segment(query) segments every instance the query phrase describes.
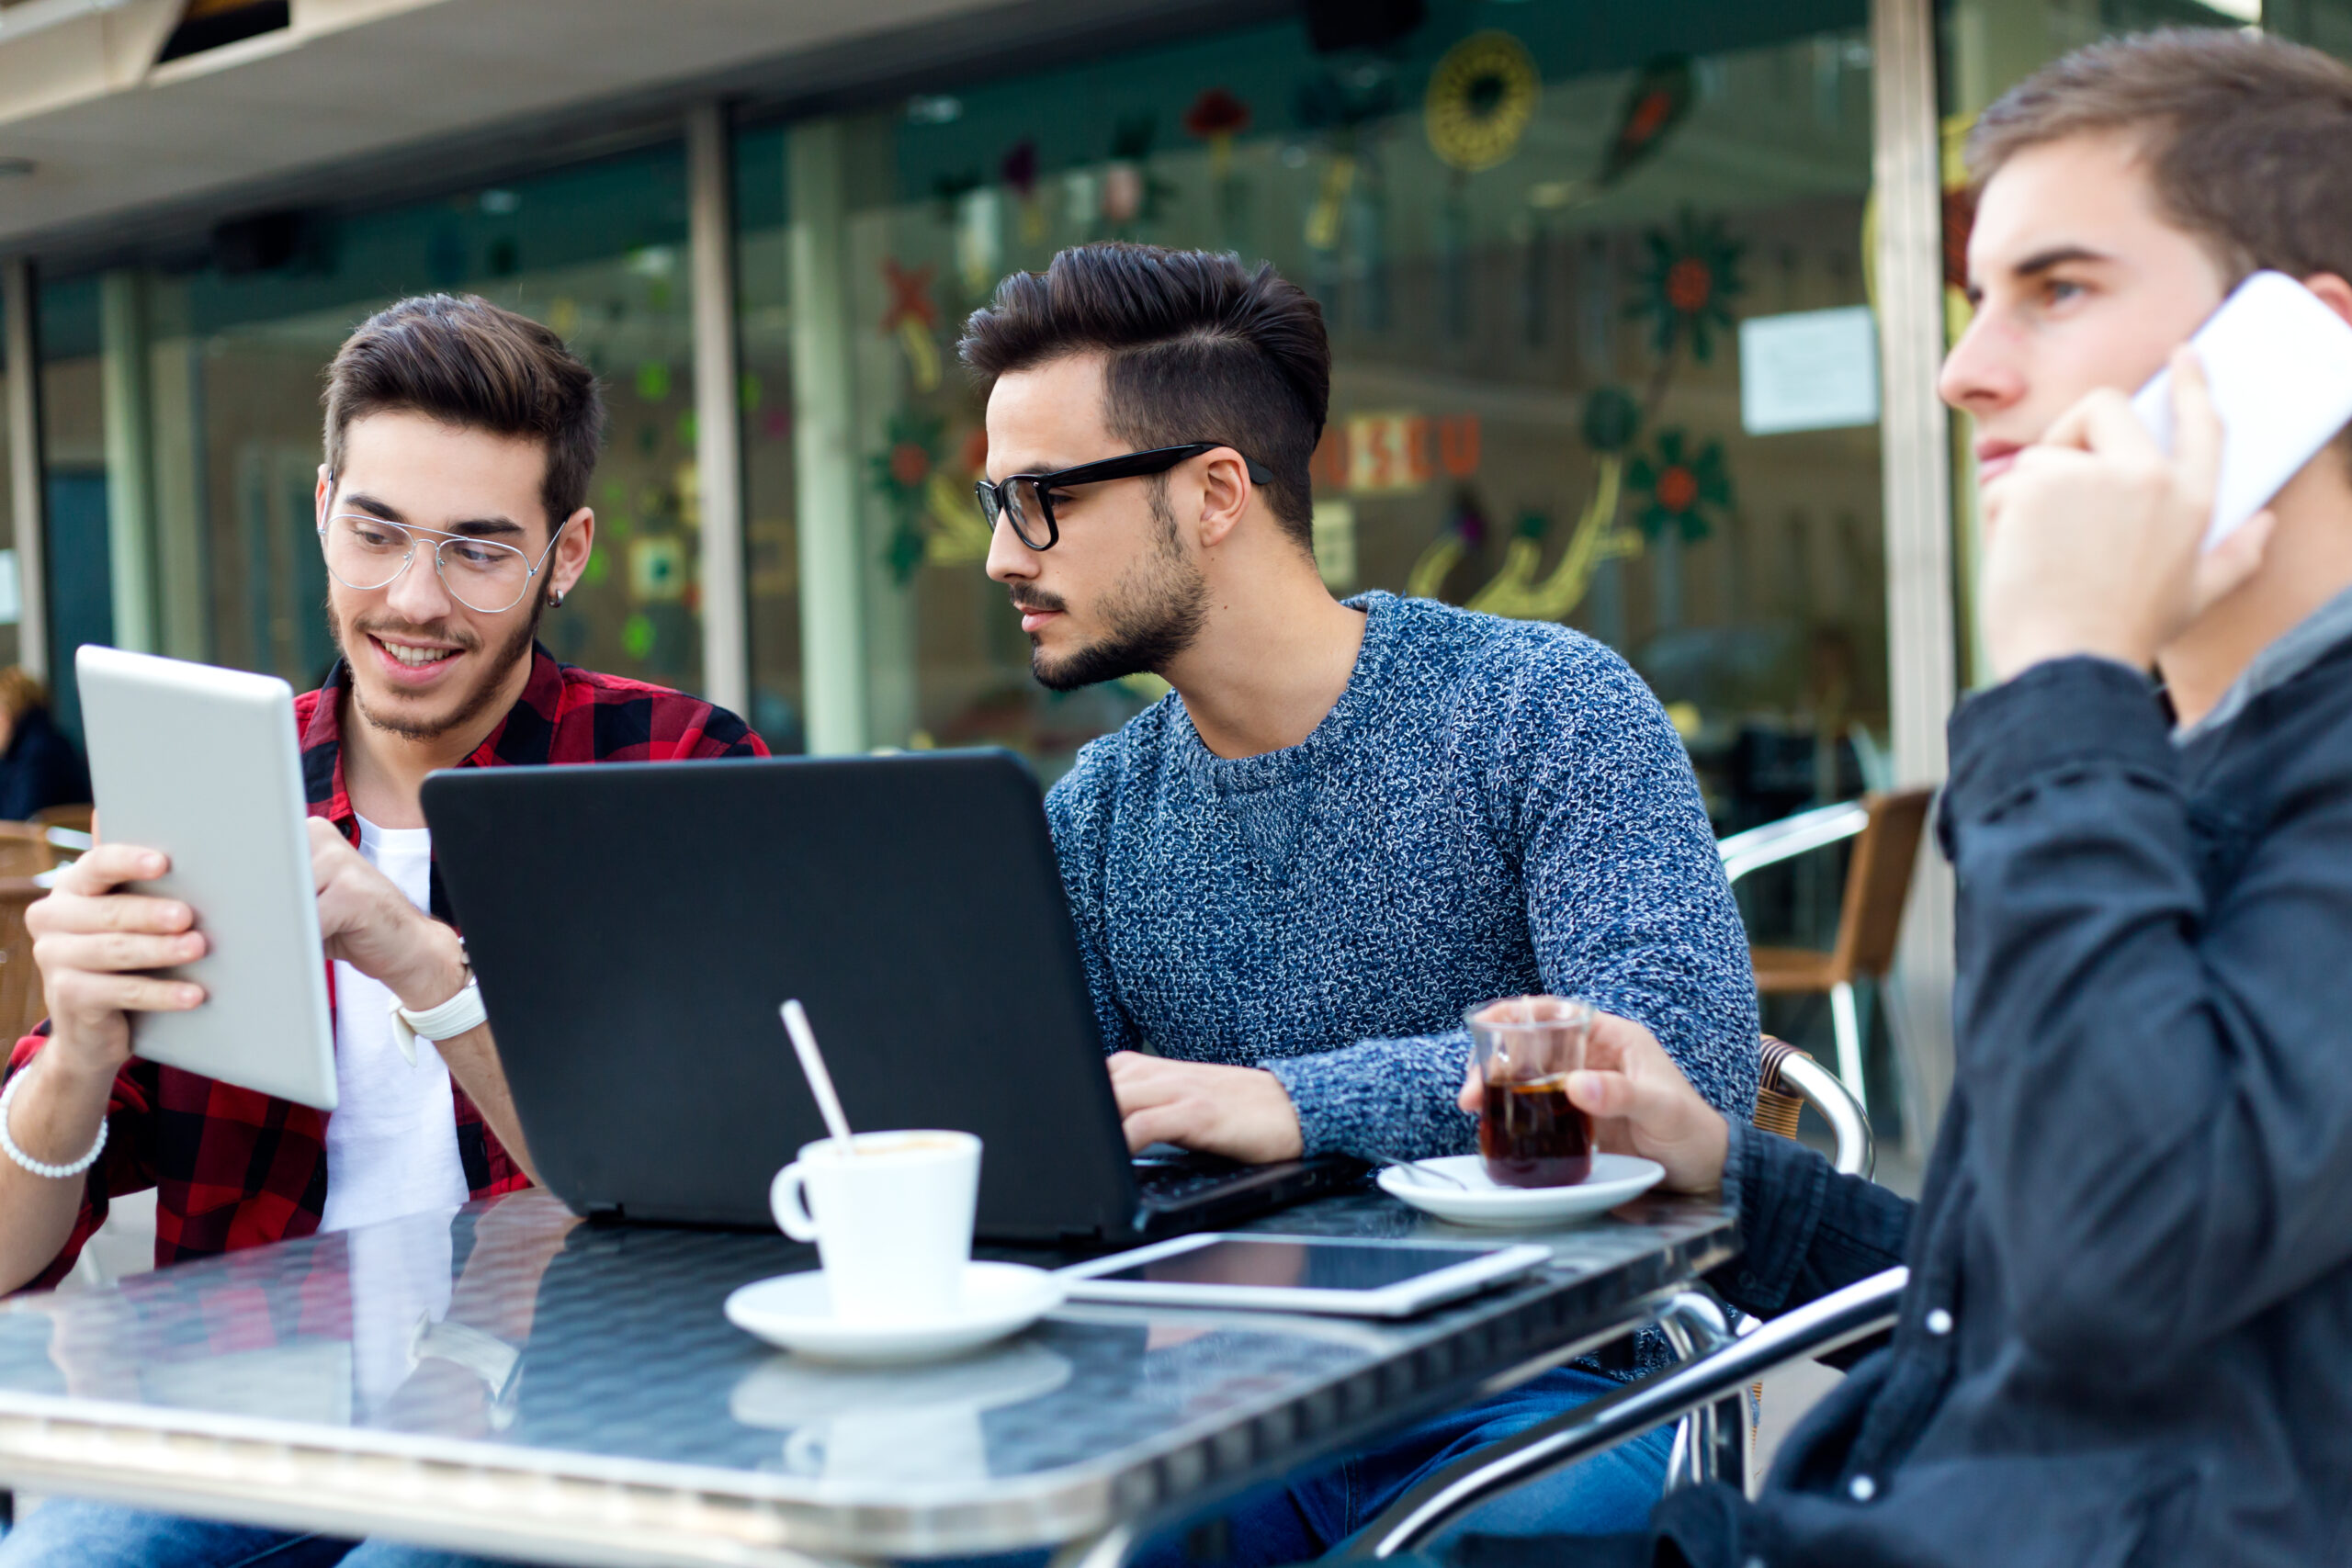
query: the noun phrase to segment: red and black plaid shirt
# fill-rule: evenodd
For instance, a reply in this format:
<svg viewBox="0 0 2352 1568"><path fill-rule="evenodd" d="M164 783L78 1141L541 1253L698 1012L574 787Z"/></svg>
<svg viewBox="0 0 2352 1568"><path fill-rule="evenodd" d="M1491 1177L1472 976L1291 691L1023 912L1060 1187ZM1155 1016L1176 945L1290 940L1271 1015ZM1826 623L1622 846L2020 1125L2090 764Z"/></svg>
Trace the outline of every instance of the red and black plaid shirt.
<svg viewBox="0 0 2352 1568"><path fill-rule="evenodd" d="M63 1251L28 1289L51 1287L71 1269L87 1238L104 1223L110 1198L153 1187L158 1190L156 1261L160 1266L314 1233L323 1212L327 1190L326 1112L136 1058L119 1073L109 1104L107 1147L88 1175L80 1214ZM535 649L530 676L520 698L463 766L506 766L767 755L763 742L735 715L673 690L559 664L544 649ZM310 815L329 819L356 844L358 824L345 788L339 714L349 674L339 662L321 689L295 699ZM453 1084L458 1152L471 1197L480 1198L529 1185L464 1092ZM10 1075L27 1066L46 1043L45 1032L17 1041L8 1062ZM434 914L448 918L436 868L431 884Z"/></svg>

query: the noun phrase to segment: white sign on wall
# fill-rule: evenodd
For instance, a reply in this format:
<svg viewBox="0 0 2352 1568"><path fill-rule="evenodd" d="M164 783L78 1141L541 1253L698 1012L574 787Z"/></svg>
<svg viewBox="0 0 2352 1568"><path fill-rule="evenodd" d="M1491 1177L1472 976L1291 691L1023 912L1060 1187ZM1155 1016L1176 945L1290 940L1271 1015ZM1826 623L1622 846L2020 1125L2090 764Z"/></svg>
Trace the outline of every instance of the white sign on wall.
<svg viewBox="0 0 2352 1568"><path fill-rule="evenodd" d="M1880 407L1874 322L1869 307L1860 306L1747 319L1739 325L1742 423L1747 434L1758 435L1866 425L1877 422Z"/></svg>

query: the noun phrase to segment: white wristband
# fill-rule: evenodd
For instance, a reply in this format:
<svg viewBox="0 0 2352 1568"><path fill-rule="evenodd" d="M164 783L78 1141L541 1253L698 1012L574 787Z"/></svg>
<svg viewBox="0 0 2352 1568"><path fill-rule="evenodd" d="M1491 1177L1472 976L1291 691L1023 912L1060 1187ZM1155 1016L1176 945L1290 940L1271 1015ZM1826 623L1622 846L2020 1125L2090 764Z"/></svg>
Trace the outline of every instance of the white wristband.
<svg viewBox="0 0 2352 1568"><path fill-rule="evenodd" d="M84 1156L69 1165L55 1165L31 1158L19 1148L9 1131L8 1121L15 1095L29 1075L29 1068L17 1072L0 1090L0 1147L14 1163L34 1175L51 1179L70 1179L85 1172L96 1162L107 1145L109 1124L103 1116L95 1144Z"/></svg>
<svg viewBox="0 0 2352 1568"><path fill-rule="evenodd" d="M466 984L452 998L429 1010L415 1011L406 1009L394 998L389 1010L394 1036L410 1065L415 1064L415 1041L420 1038L437 1043L464 1033L486 1022L486 1010L481 999L478 983L469 974Z"/></svg>

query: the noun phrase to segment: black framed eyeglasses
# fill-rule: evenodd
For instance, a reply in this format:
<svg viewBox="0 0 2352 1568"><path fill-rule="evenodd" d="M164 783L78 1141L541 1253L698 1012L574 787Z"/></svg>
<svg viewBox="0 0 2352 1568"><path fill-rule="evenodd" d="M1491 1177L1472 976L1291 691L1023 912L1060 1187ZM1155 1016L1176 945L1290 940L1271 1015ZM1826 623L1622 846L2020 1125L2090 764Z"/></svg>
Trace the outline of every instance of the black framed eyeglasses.
<svg viewBox="0 0 2352 1568"><path fill-rule="evenodd" d="M998 483L978 479L974 488L985 520L992 529L1000 521L1009 523L1023 546L1043 552L1059 541L1051 499L1053 491L1073 486L1161 473L1188 459L1222 447L1239 451L1225 442L1197 442L1127 454L1049 473L1012 475ZM1272 472L1243 454L1250 479L1260 486L1272 482Z"/></svg>

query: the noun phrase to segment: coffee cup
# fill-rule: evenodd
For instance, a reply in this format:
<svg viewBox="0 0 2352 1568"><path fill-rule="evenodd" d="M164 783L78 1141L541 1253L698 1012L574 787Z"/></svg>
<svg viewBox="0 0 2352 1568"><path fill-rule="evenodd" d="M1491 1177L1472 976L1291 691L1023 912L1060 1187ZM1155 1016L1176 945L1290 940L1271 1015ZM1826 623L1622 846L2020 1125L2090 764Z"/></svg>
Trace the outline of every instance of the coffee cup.
<svg viewBox="0 0 2352 1568"><path fill-rule="evenodd" d="M959 1305L962 1279L969 1260L981 1150L978 1137L958 1131L923 1130L859 1134L846 1152L831 1138L806 1145L771 1183L771 1209L781 1229L795 1240L816 1243L835 1316L863 1322L912 1322L951 1316Z"/></svg>
<svg viewBox="0 0 2352 1568"><path fill-rule="evenodd" d="M1480 1148L1489 1178L1498 1186L1536 1188L1575 1185L1588 1179L1592 1165L1590 1118L1567 1098L1567 1076L1584 1066L1586 1043L1596 1010L1583 999L1531 995L1490 1002L1470 1010L1464 1019L1472 1037L1472 1059L1482 1081L1483 1105L1479 1125Z"/></svg>

